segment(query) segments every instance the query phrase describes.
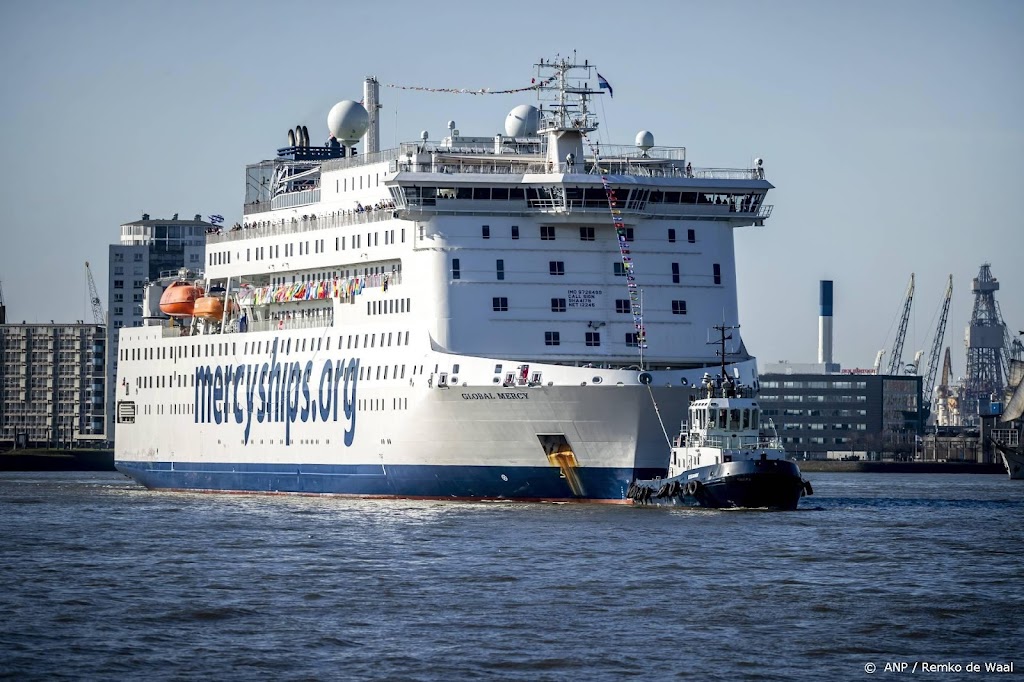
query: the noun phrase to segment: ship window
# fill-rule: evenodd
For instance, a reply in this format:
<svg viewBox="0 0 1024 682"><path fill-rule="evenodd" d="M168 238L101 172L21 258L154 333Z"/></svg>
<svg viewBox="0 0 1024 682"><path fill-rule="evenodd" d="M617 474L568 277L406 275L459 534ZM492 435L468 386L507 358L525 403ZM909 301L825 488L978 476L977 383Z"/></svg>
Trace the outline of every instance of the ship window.
<svg viewBox="0 0 1024 682"><path fill-rule="evenodd" d="M601 345L600 340L600 333L596 332L587 332L585 338L586 346L592 346L596 347Z"/></svg>
<svg viewBox="0 0 1024 682"><path fill-rule="evenodd" d="M388 367L384 365L383 370L384 368L383 379L386 380L388 379ZM380 375L380 369L378 366L378 378Z"/></svg>
<svg viewBox="0 0 1024 682"><path fill-rule="evenodd" d="M744 409L742 413L742 429L746 430L750 428L750 409Z"/></svg>
<svg viewBox="0 0 1024 682"><path fill-rule="evenodd" d="M595 231L594 227L584 226L580 228L580 241L595 241Z"/></svg>
<svg viewBox="0 0 1024 682"><path fill-rule="evenodd" d="M713 266L713 280L715 284L721 284L721 268L720 264L716 263Z"/></svg>
<svg viewBox="0 0 1024 682"><path fill-rule="evenodd" d="M680 268L679 263L675 262L671 264L672 276L672 283L680 284Z"/></svg>
<svg viewBox="0 0 1024 682"><path fill-rule="evenodd" d="M460 259L456 258L452 258L452 279L457 280L461 278L460 265Z"/></svg>
<svg viewBox="0 0 1024 682"><path fill-rule="evenodd" d="M490 200L490 188L482 187L478 187L473 189L473 199L478 200Z"/></svg>
<svg viewBox="0 0 1024 682"><path fill-rule="evenodd" d="M514 187L509 189L509 200L525 200L525 189L521 187Z"/></svg>
<svg viewBox="0 0 1024 682"><path fill-rule="evenodd" d="M504 259L496 259L496 276L498 280L505 280Z"/></svg>
<svg viewBox="0 0 1024 682"><path fill-rule="evenodd" d="M687 314L687 306L685 300L672 300L672 314L679 315L683 315Z"/></svg>
<svg viewBox="0 0 1024 682"><path fill-rule="evenodd" d="M370 337L370 346L371 348L375 347L376 335L374 332Z"/></svg>
<svg viewBox="0 0 1024 682"><path fill-rule="evenodd" d="M507 297L494 297L492 300L493 311L498 312L503 312L508 311L508 301Z"/></svg>
<svg viewBox="0 0 1024 682"><path fill-rule="evenodd" d="M409 331L406 331L405 334L405 345L408 345L409 343Z"/></svg>
<svg viewBox="0 0 1024 682"><path fill-rule="evenodd" d="M513 225L512 227L511 225L511 238L515 240L519 239L519 228L517 225Z"/></svg>
<svg viewBox="0 0 1024 682"><path fill-rule="evenodd" d="M503 365L499 364L495 366L494 373L496 374L500 374L502 370L502 366Z"/></svg>
<svg viewBox="0 0 1024 682"><path fill-rule="evenodd" d="M392 345L392 334L393 333L389 332L387 338L387 345L390 346Z"/></svg>
<svg viewBox="0 0 1024 682"><path fill-rule="evenodd" d="M614 276L625 276L626 272L625 265L620 261L618 261L613 264L613 272Z"/></svg>
<svg viewBox="0 0 1024 682"><path fill-rule="evenodd" d="M549 271L551 275L560 276L565 275L565 270L564 261L549 261Z"/></svg>
<svg viewBox="0 0 1024 682"><path fill-rule="evenodd" d="M627 299L616 299L615 303L616 313L630 313L630 301Z"/></svg>
<svg viewBox="0 0 1024 682"><path fill-rule="evenodd" d="M508 188L491 188L491 196L492 200L508 200L508 195L509 191Z"/></svg>
<svg viewBox="0 0 1024 682"><path fill-rule="evenodd" d="M555 226L540 226L540 236L541 240L555 240Z"/></svg>
<svg viewBox="0 0 1024 682"><path fill-rule="evenodd" d="M668 242L673 243L676 241L676 230L673 228L668 228Z"/></svg>
<svg viewBox="0 0 1024 682"><path fill-rule="evenodd" d="M560 345L560 333L556 331L545 331L545 345L551 346L555 346Z"/></svg>
<svg viewBox="0 0 1024 682"><path fill-rule="evenodd" d="M632 333L625 333L625 342L628 347L638 347L638 336L636 332Z"/></svg>
<svg viewBox="0 0 1024 682"><path fill-rule="evenodd" d="M551 298L551 312L566 312L566 298Z"/></svg>
<svg viewBox="0 0 1024 682"><path fill-rule="evenodd" d="M728 425L729 430L739 430L741 421L741 417L740 416L741 410L737 409L731 409L730 412L729 427Z"/></svg>

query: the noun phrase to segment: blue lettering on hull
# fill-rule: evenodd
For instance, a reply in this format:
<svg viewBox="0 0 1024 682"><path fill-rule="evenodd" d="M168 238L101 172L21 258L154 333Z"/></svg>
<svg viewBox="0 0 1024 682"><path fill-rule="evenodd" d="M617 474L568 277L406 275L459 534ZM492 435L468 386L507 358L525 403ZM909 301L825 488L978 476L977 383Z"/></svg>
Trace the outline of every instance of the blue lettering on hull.
<svg viewBox="0 0 1024 682"><path fill-rule="evenodd" d="M344 434L345 446L351 446L354 440L356 423L356 393L359 370L359 359L324 360L318 368L311 359L303 363L278 359L279 339L274 339L270 362L233 365L206 365L195 368L194 422L198 424L228 424L233 420L235 424L244 424L243 443L249 443L253 418L258 423L281 423L284 427L285 445L292 445L292 427L296 422L339 421L340 416L347 423Z"/></svg>

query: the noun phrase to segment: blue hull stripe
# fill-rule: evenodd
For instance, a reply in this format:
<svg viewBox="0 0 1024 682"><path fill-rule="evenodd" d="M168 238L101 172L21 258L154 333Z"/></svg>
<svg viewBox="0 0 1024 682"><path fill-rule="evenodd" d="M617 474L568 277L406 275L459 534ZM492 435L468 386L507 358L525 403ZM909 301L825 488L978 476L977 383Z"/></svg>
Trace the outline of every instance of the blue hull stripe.
<svg viewBox="0 0 1024 682"><path fill-rule="evenodd" d="M378 496L420 498L623 501L630 482L635 478L651 478L665 475L665 469L601 468L580 467L573 470L582 487L582 495L575 495L559 469L554 467L398 465L334 465L189 462L185 463L116 461L117 469L148 488L161 489L265 493L327 494L373 497Z"/></svg>

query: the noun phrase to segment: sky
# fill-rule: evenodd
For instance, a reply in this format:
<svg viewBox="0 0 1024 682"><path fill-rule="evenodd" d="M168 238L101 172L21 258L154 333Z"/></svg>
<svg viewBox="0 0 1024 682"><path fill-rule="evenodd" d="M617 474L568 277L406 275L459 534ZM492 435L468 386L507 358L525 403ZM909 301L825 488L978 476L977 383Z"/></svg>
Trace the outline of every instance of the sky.
<svg viewBox="0 0 1024 682"><path fill-rule="evenodd" d="M777 361L816 362L819 279L835 281L834 356L845 367L871 367L878 349L891 348L911 272L918 283L903 357L930 347L948 275L954 275L954 291L946 337L956 375L965 372L964 330L974 305L969 283L986 262L1002 286L996 297L1013 335L1024 328L1024 221L1014 202L1024 186L1024 5L1019 0L814 2L745 0L512 4L470 1L349 3L341 2L43 0L0 4L0 86L3 139L0 178L0 278L9 321L90 320L84 265L89 260L105 308L108 245L117 241L119 225L147 214L158 217L222 214L229 225L241 218L245 164L272 157L289 127L308 125L314 142L326 136L326 113L337 100L362 98L361 81L371 74L387 85L506 89L527 85L537 59L573 53L596 64L615 92L599 104L602 142L631 145L638 130L651 130L657 144L685 147L694 167L749 167L754 157L763 157L774 211L764 227L740 228L735 232L740 320L747 347L766 369ZM464 136L500 133L506 113L532 95L471 96L416 93L383 87L381 148L417 139L422 129L438 140L452 118Z"/></svg>

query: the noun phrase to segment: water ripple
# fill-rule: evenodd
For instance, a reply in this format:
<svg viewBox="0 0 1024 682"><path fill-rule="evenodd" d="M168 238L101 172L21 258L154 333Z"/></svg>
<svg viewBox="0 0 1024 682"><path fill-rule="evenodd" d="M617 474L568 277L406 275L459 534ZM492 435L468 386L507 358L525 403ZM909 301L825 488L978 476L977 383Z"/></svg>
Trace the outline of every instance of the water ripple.
<svg viewBox="0 0 1024 682"><path fill-rule="evenodd" d="M814 474L815 495L796 513L724 512L571 505L488 504L164 493L143 490L115 474L33 473L0 476L0 510L5 521L0 566L6 589L0 591L0 679L336 679L381 680L862 679L864 663L932 656L934 660L1021 659L1019 614L1024 611L1024 486L996 476Z"/></svg>

